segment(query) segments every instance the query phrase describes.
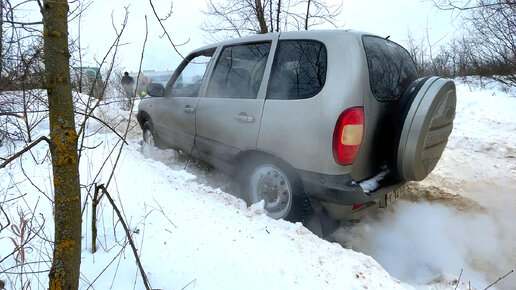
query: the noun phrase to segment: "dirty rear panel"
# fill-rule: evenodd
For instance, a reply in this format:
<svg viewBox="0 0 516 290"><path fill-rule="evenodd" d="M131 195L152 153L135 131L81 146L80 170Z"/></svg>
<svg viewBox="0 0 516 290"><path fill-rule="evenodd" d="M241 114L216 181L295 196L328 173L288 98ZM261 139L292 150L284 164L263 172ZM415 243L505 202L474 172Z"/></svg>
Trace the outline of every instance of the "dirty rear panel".
<svg viewBox="0 0 516 290"><path fill-rule="evenodd" d="M354 180L362 180L373 176L386 168L392 168L395 128L396 125L392 120L392 113L396 107L399 99L407 88L417 77L417 71L415 65L407 51L396 43L380 37L364 35L362 38L363 48L361 52L363 56L364 64L367 68L369 76L364 78L364 103L365 129L363 142L358 155L353 163L351 173Z"/></svg>

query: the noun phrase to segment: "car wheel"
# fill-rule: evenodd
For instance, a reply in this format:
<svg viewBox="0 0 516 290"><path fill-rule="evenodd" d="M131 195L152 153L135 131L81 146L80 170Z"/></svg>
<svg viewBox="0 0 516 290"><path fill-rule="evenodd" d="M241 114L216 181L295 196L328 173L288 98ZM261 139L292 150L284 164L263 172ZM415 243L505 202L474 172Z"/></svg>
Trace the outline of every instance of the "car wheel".
<svg viewBox="0 0 516 290"><path fill-rule="evenodd" d="M149 121L148 121L144 123L143 130L143 139L144 143L153 147L156 147L156 140L154 130L151 122Z"/></svg>
<svg viewBox="0 0 516 290"><path fill-rule="evenodd" d="M300 181L296 176L274 162L265 162L253 167L247 171L243 186L246 192L245 196L248 203L253 204L264 200L265 204L264 206L269 216L275 219L283 219L295 222L299 221L304 222L304 219L308 216L311 211L310 201L303 190Z"/></svg>
<svg viewBox="0 0 516 290"><path fill-rule="evenodd" d="M455 85L453 81L437 77L430 78L420 79L411 84L398 104L397 118L396 122L397 126L396 139L394 150L394 161L397 167L397 173L400 178L407 181L421 181L434 169L444 150L453 128L453 121L455 116L456 98Z"/></svg>

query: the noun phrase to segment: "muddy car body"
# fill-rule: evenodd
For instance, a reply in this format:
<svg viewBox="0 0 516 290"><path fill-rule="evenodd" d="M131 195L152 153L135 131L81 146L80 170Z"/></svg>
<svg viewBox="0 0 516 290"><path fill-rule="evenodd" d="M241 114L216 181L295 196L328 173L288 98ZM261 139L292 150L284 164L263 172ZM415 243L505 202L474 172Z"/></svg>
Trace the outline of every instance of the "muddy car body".
<svg viewBox="0 0 516 290"><path fill-rule="evenodd" d="M139 105L138 120L144 131L144 139L159 146L179 149L207 162L236 177L243 186L245 199L251 203L265 200L265 207L272 217L303 221L314 210L334 219L349 219L356 212L373 205L386 206L397 197L395 189L408 180L423 180L437 164L451 132L455 110L455 86L452 81L436 77L418 79L415 66L407 51L390 40L362 32L339 31L300 31L265 34L227 41L207 46L194 51L180 65L166 86L151 85L147 96Z"/></svg>

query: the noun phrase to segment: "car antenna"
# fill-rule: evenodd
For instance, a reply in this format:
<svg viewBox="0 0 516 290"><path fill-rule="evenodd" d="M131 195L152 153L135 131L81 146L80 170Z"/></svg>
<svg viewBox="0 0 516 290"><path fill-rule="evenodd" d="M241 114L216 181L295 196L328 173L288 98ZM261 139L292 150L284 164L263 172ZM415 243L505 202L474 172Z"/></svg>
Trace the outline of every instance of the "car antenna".
<svg viewBox="0 0 516 290"><path fill-rule="evenodd" d="M389 35L386 37L385 38L387 41L390 37L390 35Z"/></svg>

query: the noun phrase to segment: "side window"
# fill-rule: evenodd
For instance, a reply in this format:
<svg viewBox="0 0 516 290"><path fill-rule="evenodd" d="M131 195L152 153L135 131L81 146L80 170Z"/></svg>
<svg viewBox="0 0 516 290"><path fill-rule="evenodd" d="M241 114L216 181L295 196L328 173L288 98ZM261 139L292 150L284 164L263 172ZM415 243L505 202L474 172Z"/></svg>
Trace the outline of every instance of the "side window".
<svg viewBox="0 0 516 290"><path fill-rule="evenodd" d="M188 62L174 82L174 83L170 92L172 97L197 97L200 89L203 78L212 55L213 51L200 55L193 58L186 62Z"/></svg>
<svg viewBox="0 0 516 290"><path fill-rule="evenodd" d="M207 90L206 97L221 98L239 98L254 99L256 98L262 81L265 68L270 49L271 43L257 43L233 46L225 47L217 61L216 65Z"/></svg>
<svg viewBox="0 0 516 290"><path fill-rule="evenodd" d="M325 46L321 42L306 40L284 40L279 42L279 45L273 66L268 89L268 99L305 99L315 96L323 87L326 79L327 63L327 54Z"/></svg>

